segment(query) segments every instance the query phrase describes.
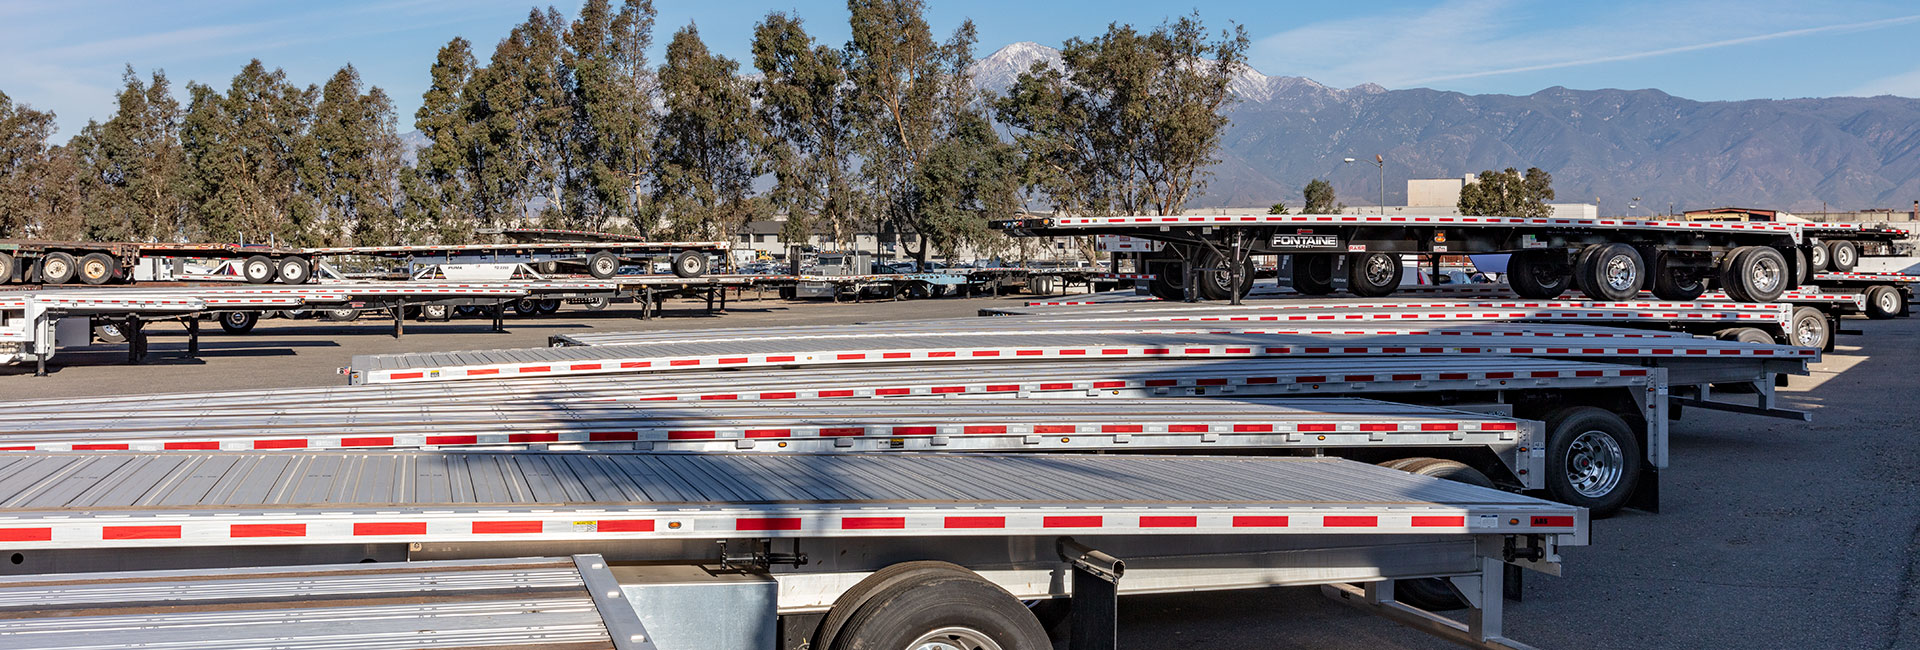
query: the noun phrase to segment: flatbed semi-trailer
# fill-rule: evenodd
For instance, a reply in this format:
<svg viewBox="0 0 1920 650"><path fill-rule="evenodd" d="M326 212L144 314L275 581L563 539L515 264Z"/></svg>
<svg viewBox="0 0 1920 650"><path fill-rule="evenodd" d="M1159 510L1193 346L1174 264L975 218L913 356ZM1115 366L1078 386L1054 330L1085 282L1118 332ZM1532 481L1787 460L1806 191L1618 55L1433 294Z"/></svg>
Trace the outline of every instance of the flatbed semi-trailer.
<svg viewBox="0 0 1920 650"><path fill-rule="evenodd" d="M1558 573L1561 548L1587 543L1588 517L1582 508L1338 459L1145 456L1008 455L314 452L226 454L39 453L0 457L9 480L1 485L0 547L18 560L0 567L4 575L69 574L28 578L21 584L57 609L61 596L100 601L102 591L67 591L92 577L75 571L215 569L373 560L457 560L595 553L612 565L679 566L682 579L715 591L728 582L753 584L758 602L732 592L679 611L686 637L631 632L626 639L667 648L923 647L929 638L1022 650L1048 648L1045 628L1019 600L1069 598L1075 647L1112 647L1116 596L1122 594L1327 585L1337 598L1457 642L1479 647L1519 647L1503 636L1501 614L1506 564ZM641 607L688 602L691 590L640 592L587 579L594 592ZM1402 603L1438 588L1441 599L1469 606L1465 620L1453 621ZM714 632L744 629L756 635L730 640ZM151 625L152 633L196 633L168 625ZM399 575L432 565L388 564ZM307 589L338 589L331 581L312 580ZM246 592L285 593L283 587L263 586Z"/></svg>
<svg viewBox="0 0 1920 650"><path fill-rule="evenodd" d="M1709 279L1742 302L1771 302L1812 273L1805 249L1810 244L1803 224L1768 222L1695 222L1646 219L1477 216L1245 215L1153 215L1141 216L1033 217L996 221L992 226L1022 236L1118 235L1164 242L1140 270L1157 276L1150 286L1163 299L1184 299L1189 290L1206 299L1237 299L1252 286L1251 255L1294 255L1293 286L1304 294L1330 293L1336 274L1348 277L1348 290L1363 297L1385 297L1399 288L1404 270L1402 254L1449 255L1512 252L1508 273L1515 291L1525 298L1552 299L1575 287L1596 300L1624 300L1649 285L1664 300L1692 300L1705 291ZM1905 232L1842 227L1856 237L1905 237Z"/></svg>
<svg viewBox="0 0 1920 650"><path fill-rule="evenodd" d="M289 284L300 284L310 280L313 272L311 254L305 249L275 246L210 243L155 243L70 241L27 239L0 239L0 285L17 283L59 285L77 282L92 285L133 282L133 270L144 259L201 259L238 261L249 277L259 276Z"/></svg>

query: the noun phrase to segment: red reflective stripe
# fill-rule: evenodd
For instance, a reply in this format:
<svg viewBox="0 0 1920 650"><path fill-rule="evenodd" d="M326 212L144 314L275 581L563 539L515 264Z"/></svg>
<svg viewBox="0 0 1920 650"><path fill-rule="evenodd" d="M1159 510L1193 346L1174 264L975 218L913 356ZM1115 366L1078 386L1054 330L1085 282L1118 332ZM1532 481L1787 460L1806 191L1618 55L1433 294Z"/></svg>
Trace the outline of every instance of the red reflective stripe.
<svg viewBox="0 0 1920 650"><path fill-rule="evenodd" d="M1036 356L1045 354L1042 350L1020 350L1016 352L1016 356Z"/></svg>
<svg viewBox="0 0 1920 650"><path fill-rule="evenodd" d="M977 350L970 353L976 357L996 357L1000 355L1000 351L990 350Z"/></svg>
<svg viewBox="0 0 1920 650"><path fill-rule="evenodd" d="M1306 424L1300 424L1295 427L1296 431L1303 432L1328 432L1337 430L1337 426L1333 424L1323 423L1310 423Z"/></svg>
<svg viewBox="0 0 1920 650"><path fill-rule="evenodd" d="M468 376L491 375L498 374L500 369L470 369L464 372Z"/></svg>
<svg viewBox="0 0 1920 650"><path fill-rule="evenodd" d="M1147 380L1142 384L1146 387L1165 387L1176 386L1178 382L1176 380L1166 379L1160 379L1158 380Z"/></svg>
<svg viewBox="0 0 1920 650"><path fill-rule="evenodd" d="M701 362L696 359L685 359L681 360L676 360L670 361L670 366L678 366L697 365Z"/></svg>
<svg viewBox="0 0 1920 650"><path fill-rule="evenodd" d="M593 432L589 434L589 440L597 442L616 441L633 441L637 440L639 436L637 432L629 431L610 431L608 432Z"/></svg>
<svg viewBox="0 0 1920 650"><path fill-rule="evenodd" d="M353 534L357 536L408 535L422 535L426 533L427 526L426 522L388 522L384 523L354 523L353 528Z"/></svg>
<svg viewBox="0 0 1920 650"><path fill-rule="evenodd" d="M944 522L944 527L950 529L990 529L1005 528L1005 517L999 516L946 516Z"/></svg>
<svg viewBox="0 0 1920 650"><path fill-rule="evenodd" d="M965 392L965 388L958 386L949 386L947 387L935 387L931 389L931 392L937 394L958 393Z"/></svg>
<svg viewBox="0 0 1920 650"><path fill-rule="evenodd" d="M1220 386L1225 385L1229 382L1225 379L1198 379L1195 383L1200 386Z"/></svg>
<svg viewBox="0 0 1920 650"><path fill-rule="evenodd" d="M729 357L727 358L722 358L718 360L718 364L742 364L750 362L748 357Z"/></svg>
<svg viewBox="0 0 1920 650"><path fill-rule="evenodd" d="M235 524L230 526L229 537L236 538L282 537L304 537L307 533L307 525L300 523L283 523L279 524Z"/></svg>
<svg viewBox="0 0 1920 650"><path fill-rule="evenodd" d="M1295 378L1297 382L1304 383L1322 383L1326 381L1326 376L1300 376Z"/></svg>
<svg viewBox="0 0 1920 650"><path fill-rule="evenodd" d="M543 532L543 524L539 521L505 521L503 522L472 522L471 529L472 534L516 534L539 533Z"/></svg>
<svg viewBox="0 0 1920 650"><path fill-rule="evenodd" d="M1043 528L1094 528L1103 526L1103 517L1098 515L1086 516L1047 516L1043 518Z"/></svg>
<svg viewBox="0 0 1920 650"><path fill-rule="evenodd" d="M698 399L705 400L734 400L738 399L738 396L733 394L712 394L708 395L703 395Z"/></svg>
<svg viewBox="0 0 1920 650"><path fill-rule="evenodd" d="M110 450L128 450L130 445L124 444L74 444L71 449L78 451L89 450L99 450L103 451Z"/></svg>
<svg viewBox="0 0 1920 650"><path fill-rule="evenodd" d="M795 357L790 355L781 355L779 356L768 356L765 360L770 363L781 362L790 362L795 361Z"/></svg>
<svg viewBox="0 0 1920 650"><path fill-rule="evenodd" d="M850 390L836 390L834 391L822 391L818 393L818 396L822 398L839 397L853 397L857 392Z"/></svg>
<svg viewBox="0 0 1920 650"><path fill-rule="evenodd" d="M1510 431L1517 430L1517 423L1509 422L1489 422L1480 424L1480 429L1484 431Z"/></svg>
<svg viewBox="0 0 1920 650"><path fill-rule="evenodd" d="M1103 425L1100 430L1105 433L1138 433L1143 432L1144 427L1140 425Z"/></svg>
<svg viewBox="0 0 1920 650"><path fill-rule="evenodd" d="M172 442L163 444L163 449L172 450L215 450L219 449L219 443L211 441L204 442Z"/></svg>
<svg viewBox="0 0 1920 650"><path fill-rule="evenodd" d="M559 441L559 433L521 433L519 434L508 434L508 441L512 443L526 443L549 442L555 442Z"/></svg>
<svg viewBox="0 0 1920 650"><path fill-rule="evenodd" d="M1491 379L1498 379L1513 378L1515 373L1510 372L1487 372L1487 377Z"/></svg>
<svg viewBox="0 0 1920 650"><path fill-rule="evenodd" d="M715 432L708 430L677 430L668 432L668 440L684 440L711 439L715 438Z"/></svg>
<svg viewBox="0 0 1920 650"><path fill-rule="evenodd" d="M1044 433L1075 433L1076 427L1072 425L1035 425L1033 428L1035 434Z"/></svg>
<svg viewBox="0 0 1920 650"><path fill-rule="evenodd" d="M1141 516L1139 520L1139 527L1197 527L1197 517L1193 516Z"/></svg>
<svg viewBox="0 0 1920 650"><path fill-rule="evenodd" d="M1017 385L989 385L984 388L989 392L1000 392L1019 391L1019 386Z"/></svg>
<svg viewBox="0 0 1920 650"><path fill-rule="evenodd" d="M1064 349L1059 351L1059 354L1064 355L1084 355L1088 353L1083 349Z"/></svg>
<svg viewBox="0 0 1920 650"><path fill-rule="evenodd" d="M1092 384L1092 388L1099 389L1125 388L1126 382L1123 381L1108 381L1104 382L1096 382ZM1052 389L1051 387L1057 386L1063 389L1068 389L1072 388L1071 384L1043 384L1041 389Z"/></svg>
<svg viewBox="0 0 1920 650"><path fill-rule="evenodd" d="M106 540L167 539L178 539L182 537L182 527L178 525L146 525L142 526L107 526L103 528L102 538Z"/></svg>
<svg viewBox="0 0 1920 650"><path fill-rule="evenodd" d="M907 395L911 393L911 389L907 388L888 388L886 389L877 389L874 394L883 396L894 395Z"/></svg>
<svg viewBox="0 0 1920 650"><path fill-rule="evenodd" d="M254 441L253 446L254 449L285 449L308 448L307 441L303 439L264 440Z"/></svg>
<svg viewBox="0 0 1920 650"><path fill-rule="evenodd" d="M393 373L389 375L389 379L418 379L424 376L424 372L405 372L403 373Z"/></svg>
<svg viewBox="0 0 1920 650"><path fill-rule="evenodd" d="M1377 527L1378 523L1376 516L1325 516L1323 520L1323 527Z"/></svg>
<svg viewBox="0 0 1920 650"><path fill-rule="evenodd" d="M1465 527L1465 521L1464 516L1412 516L1412 527Z"/></svg>
<svg viewBox="0 0 1920 650"><path fill-rule="evenodd" d="M905 529L905 517L847 517L842 520L842 529L851 530Z"/></svg>
<svg viewBox="0 0 1920 650"><path fill-rule="evenodd" d="M888 353L884 353L882 356L883 359L902 359L911 358L911 353L905 352L892 352Z"/></svg>
<svg viewBox="0 0 1920 650"><path fill-rule="evenodd" d="M1273 431L1273 425L1257 424L1240 424L1233 427L1233 432L1246 433L1265 433Z"/></svg>
<svg viewBox="0 0 1920 650"><path fill-rule="evenodd" d="M866 355L856 353L854 354L839 354L836 356L836 360L860 360L865 359Z"/></svg>
<svg viewBox="0 0 1920 650"><path fill-rule="evenodd" d="M1129 353L1129 350L1112 348L1105 348L1101 350L1101 354L1106 355L1124 355Z"/></svg>
<svg viewBox="0 0 1920 650"><path fill-rule="evenodd" d="M597 370L603 368L603 364L595 363L589 364L573 364L567 367L570 370Z"/></svg>
<svg viewBox="0 0 1920 650"><path fill-rule="evenodd" d="M931 352L926 355L930 358L948 358L957 356L955 351L939 351L937 352Z"/></svg>
<svg viewBox="0 0 1920 650"><path fill-rule="evenodd" d="M858 436L864 434L864 428L858 427L843 427L839 428L823 428L819 430L819 435L827 437L840 436Z"/></svg>
<svg viewBox="0 0 1920 650"><path fill-rule="evenodd" d="M446 445L477 444L477 436L471 435L458 435L454 436L427 436L425 442L429 445Z"/></svg>
<svg viewBox="0 0 1920 650"><path fill-rule="evenodd" d="M1289 524L1287 516L1234 516L1232 522L1233 527L1287 527Z"/></svg>
<svg viewBox="0 0 1920 650"><path fill-rule="evenodd" d="M1374 380L1374 375L1347 375L1343 377L1343 381L1352 382L1370 382Z"/></svg>
<svg viewBox="0 0 1920 650"><path fill-rule="evenodd" d="M1142 354L1171 354L1171 349L1167 348L1149 348L1142 350Z"/></svg>
<svg viewBox="0 0 1920 650"><path fill-rule="evenodd" d="M1574 524L1574 517L1568 516L1533 516L1531 519L1531 526L1538 527L1572 527Z"/></svg>
<svg viewBox="0 0 1920 650"><path fill-rule="evenodd" d="M1453 423L1423 423L1420 427L1422 431L1457 431L1459 428L1457 424Z"/></svg>
<svg viewBox="0 0 1920 650"><path fill-rule="evenodd" d="M355 437L351 438L342 438L341 445L346 447L367 446L391 446L395 444L393 437Z"/></svg>
<svg viewBox="0 0 1920 650"><path fill-rule="evenodd" d="M0 542L19 542L50 541L52 528L48 527L40 528L0 528Z"/></svg>
<svg viewBox="0 0 1920 650"><path fill-rule="evenodd" d="M791 436L791 429L749 429L744 432L746 438L783 438Z"/></svg>
<svg viewBox="0 0 1920 650"><path fill-rule="evenodd" d="M545 372L551 372L551 366L528 366L519 368L518 372L524 373Z"/></svg>
<svg viewBox="0 0 1920 650"><path fill-rule="evenodd" d="M936 433L936 427L930 426L896 426L891 428L894 435L930 435Z"/></svg>
<svg viewBox="0 0 1920 650"><path fill-rule="evenodd" d="M641 368L650 367L651 362L640 361L642 362L621 362L620 367L624 369L635 368Z"/></svg>
<svg viewBox="0 0 1920 650"><path fill-rule="evenodd" d="M761 393L759 396L760 399L793 399L797 397L797 394L793 392L774 392L770 393Z"/></svg>
<svg viewBox="0 0 1920 650"><path fill-rule="evenodd" d="M648 519L640 520L599 520L596 524L596 531L601 532L650 532L655 530L655 521Z"/></svg>
<svg viewBox="0 0 1920 650"><path fill-rule="evenodd" d="M978 426L967 426L962 429L965 434L1003 434L1007 433L1007 427L1003 426L992 426L980 425Z"/></svg>
<svg viewBox="0 0 1920 650"><path fill-rule="evenodd" d="M736 520L736 531L774 531L801 530L802 518L794 517L779 517L777 518L740 518Z"/></svg>

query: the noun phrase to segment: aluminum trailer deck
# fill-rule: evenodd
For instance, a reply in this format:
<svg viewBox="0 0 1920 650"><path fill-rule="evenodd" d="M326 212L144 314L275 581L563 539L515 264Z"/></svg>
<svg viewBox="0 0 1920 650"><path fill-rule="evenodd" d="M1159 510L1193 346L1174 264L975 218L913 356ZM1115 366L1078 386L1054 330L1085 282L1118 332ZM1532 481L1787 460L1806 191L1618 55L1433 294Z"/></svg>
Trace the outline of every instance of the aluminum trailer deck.
<svg viewBox="0 0 1920 650"><path fill-rule="evenodd" d="M1350 291L1371 298L1396 292L1404 272L1400 254L1448 255L1513 252L1510 271L1521 296L1548 300L1575 286L1596 300L1628 299L1643 286L1652 285L1667 299L1696 297L1707 279L1717 279L1742 301L1771 302L1796 283L1789 281L1808 267L1806 248L1814 243L1803 224L1768 222L1700 222L1611 218L1532 218L1495 216L1235 215L1152 215L1142 216L1035 217L996 221L991 225L1017 236L1119 235L1164 242L1140 270L1159 276L1150 286L1156 296L1177 300L1191 290L1207 299L1237 299L1251 284L1251 255L1298 255L1302 261L1293 265L1294 287L1304 293L1321 294L1331 291L1335 274L1347 274Z"/></svg>
<svg viewBox="0 0 1920 650"><path fill-rule="evenodd" d="M182 571L132 571L90 575L11 576L0 590L0 650L50 650L83 647L96 650L275 648L285 650L487 648L514 650L583 650L632 646L631 631L617 645L611 635L642 627L631 605L594 590L589 583L618 585L612 569L597 554L577 557L242 568Z"/></svg>
<svg viewBox="0 0 1920 650"><path fill-rule="evenodd" d="M1864 303L1862 309L1867 316L1876 319L1886 319L1909 315L1914 292L1913 285L1920 282L1920 275L1892 273L1829 272L1815 275L1813 281L1831 290L1860 292Z"/></svg>
<svg viewBox="0 0 1920 650"><path fill-rule="evenodd" d="M311 274L310 260L302 249L213 243L159 243L63 241L31 239L0 239L0 285L16 283L59 285L77 282L93 285L133 282L132 270L144 258L182 258L239 260L251 270L264 269L270 280L279 268L288 266L287 283L294 284L307 281Z"/></svg>
<svg viewBox="0 0 1920 650"><path fill-rule="evenodd" d="M724 255L732 248L728 242L561 241L491 244L485 243L450 245L340 247L309 248L302 251L309 256L362 256L409 260L413 264L498 264L507 263L537 265L583 264L592 277L603 279L613 277L624 262L664 256L671 257L674 274L683 277L698 277L711 271L708 254Z"/></svg>
<svg viewBox="0 0 1920 650"><path fill-rule="evenodd" d="M1586 544L1588 524L1584 509L1349 461L1307 458L842 454L472 453L388 453L32 454L0 458L0 545L21 560L0 569L10 575L140 567L223 568L239 564L455 559L599 552L609 561L681 566L688 577L701 564L752 579L771 602L751 605L731 598L686 612L704 622L745 621L780 640L736 646L651 639L664 648L797 647L803 638L832 649L868 633L858 618L835 627L873 596L876 571L917 580L930 567L905 560L940 561L937 580L905 582L918 591L956 580L999 586L972 604L1010 608L1007 622L982 624L1002 647L1044 647L1044 634L1014 600L1073 596L1074 643L1112 643L1114 595L1326 584L1339 599L1464 644L1518 648L1501 634L1504 564L1557 572L1560 547ZM1423 578L1447 578L1472 607L1465 621L1451 621L1395 601ZM690 592L637 594L623 578L619 590L638 607ZM900 624L941 629L962 605Z"/></svg>

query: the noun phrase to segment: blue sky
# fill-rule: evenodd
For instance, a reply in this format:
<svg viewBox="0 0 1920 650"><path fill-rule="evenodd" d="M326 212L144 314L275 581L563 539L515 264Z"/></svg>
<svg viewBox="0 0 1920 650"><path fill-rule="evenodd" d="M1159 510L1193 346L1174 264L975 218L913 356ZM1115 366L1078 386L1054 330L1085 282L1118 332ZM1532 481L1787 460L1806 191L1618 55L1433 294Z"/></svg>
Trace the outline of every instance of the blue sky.
<svg viewBox="0 0 1920 650"><path fill-rule="evenodd" d="M1392 88L1429 87L1463 92L1525 94L1556 85L1577 88L1658 88L1679 96L1705 100L1887 94L1920 97L1920 57L1913 56L1912 35L1920 31L1920 4L1891 0L1697 0L1578 2L1499 0L1316 2L1193 0L1183 3L1124 0L929 0L933 28L943 35L968 16L978 24L982 56L1007 43L1030 40L1054 46L1070 36L1098 34L1110 21L1149 25L1194 8L1210 25L1242 24L1253 39L1252 64L1265 73L1304 76L1338 87L1374 82ZM533 4L524 0L428 0L319 2L0 0L0 88L17 102L56 112L62 141L91 119L109 116L125 63L142 73L163 68L180 90L189 78L222 89L248 59L257 57L301 83L319 83L348 62L395 97L403 131L409 129L436 50L455 35L474 40L482 60ZM661 13L655 41L663 45L674 29L693 21L715 51L745 58L753 25L771 9L799 14L819 38L837 44L846 41L845 3L831 0L655 0ZM570 16L579 5L569 0L555 5Z"/></svg>

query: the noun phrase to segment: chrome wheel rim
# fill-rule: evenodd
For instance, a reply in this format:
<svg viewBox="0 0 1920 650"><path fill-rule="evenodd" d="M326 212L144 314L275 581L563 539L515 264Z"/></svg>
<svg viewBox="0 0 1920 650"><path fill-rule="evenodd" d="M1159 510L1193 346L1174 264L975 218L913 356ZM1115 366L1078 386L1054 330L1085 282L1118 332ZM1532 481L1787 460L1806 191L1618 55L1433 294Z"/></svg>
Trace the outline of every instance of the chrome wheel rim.
<svg viewBox="0 0 1920 650"><path fill-rule="evenodd" d="M1766 258L1754 262L1750 269L1750 277L1753 287L1763 292L1770 292L1780 285L1783 276L1781 264L1777 260Z"/></svg>
<svg viewBox="0 0 1920 650"><path fill-rule="evenodd" d="M239 312L229 312L223 317L229 324L237 326L244 325L247 319L246 319L245 315Z"/></svg>
<svg viewBox="0 0 1920 650"><path fill-rule="evenodd" d="M1610 289L1617 291L1624 291L1637 288L1639 283L1636 268L1629 256L1623 255L1616 255L1607 259L1604 269L1605 282Z"/></svg>
<svg viewBox="0 0 1920 650"><path fill-rule="evenodd" d="M1823 318L1808 317L1800 320L1799 327L1796 328L1796 343L1802 347L1821 347L1821 341L1824 337L1825 322Z"/></svg>
<svg viewBox="0 0 1920 650"><path fill-rule="evenodd" d="M1002 650L1002 646L978 630L957 626L937 629L922 635L906 646L906 650Z"/></svg>
<svg viewBox="0 0 1920 650"><path fill-rule="evenodd" d="M1395 261L1390 256L1382 255L1375 255L1368 260L1364 275L1371 286L1384 286L1392 280L1392 265Z"/></svg>
<svg viewBox="0 0 1920 650"><path fill-rule="evenodd" d="M1619 445L1611 436L1599 431L1587 431L1576 436L1569 447L1567 454L1566 472L1569 483L1576 493L1589 498L1600 498L1611 492L1619 485L1625 464L1624 453Z"/></svg>

